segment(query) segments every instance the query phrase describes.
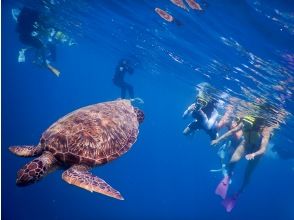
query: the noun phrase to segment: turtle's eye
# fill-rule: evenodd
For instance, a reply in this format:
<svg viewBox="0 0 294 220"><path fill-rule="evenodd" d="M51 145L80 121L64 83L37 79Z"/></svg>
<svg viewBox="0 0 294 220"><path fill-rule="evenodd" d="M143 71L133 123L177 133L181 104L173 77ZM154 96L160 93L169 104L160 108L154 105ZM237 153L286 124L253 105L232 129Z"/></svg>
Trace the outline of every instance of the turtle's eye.
<svg viewBox="0 0 294 220"><path fill-rule="evenodd" d="M144 121L144 112L141 110L137 108L134 108L135 112L137 115L138 122L141 123Z"/></svg>
<svg viewBox="0 0 294 220"><path fill-rule="evenodd" d="M40 142L41 144L45 144L45 139L43 138L41 138Z"/></svg>

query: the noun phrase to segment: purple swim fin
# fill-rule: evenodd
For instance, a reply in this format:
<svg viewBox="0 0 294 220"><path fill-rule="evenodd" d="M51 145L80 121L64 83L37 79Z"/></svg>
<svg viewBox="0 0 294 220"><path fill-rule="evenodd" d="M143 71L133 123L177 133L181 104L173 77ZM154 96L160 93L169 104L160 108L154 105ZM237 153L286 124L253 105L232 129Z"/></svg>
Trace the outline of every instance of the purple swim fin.
<svg viewBox="0 0 294 220"><path fill-rule="evenodd" d="M234 195L222 201L222 204L225 208L227 212L232 212L230 211L234 208L239 195L238 194L234 194Z"/></svg>
<svg viewBox="0 0 294 220"><path fill-rule="evenodd" d="M215 191L215 194L219 195L219 197L220 195L223 200L224 198L225 200L226 196L228 189L230 181L230 177L229 176L225 176L222 180L218 185Z"/></svg>

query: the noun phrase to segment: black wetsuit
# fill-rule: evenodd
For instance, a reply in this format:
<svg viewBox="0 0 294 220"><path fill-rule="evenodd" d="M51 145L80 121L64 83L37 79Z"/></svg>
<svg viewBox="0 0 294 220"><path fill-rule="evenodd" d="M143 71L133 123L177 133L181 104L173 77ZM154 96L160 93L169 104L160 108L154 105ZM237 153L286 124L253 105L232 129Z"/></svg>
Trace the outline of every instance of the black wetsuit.
<svg viewBox="0 0 294 220"><path fill-rule="evenodd" d="M132 70L134 69L127 64L129 63L125 63L122 61L120 61L116 68L114 77L113 78L113 82L117 87L121 88L121 97L122 99L126 98L126 93L128 90L129 96L130 98L134 98L134 91L133 86L125 82L124 79L126 73L132 74L134 70Z"/></svg>

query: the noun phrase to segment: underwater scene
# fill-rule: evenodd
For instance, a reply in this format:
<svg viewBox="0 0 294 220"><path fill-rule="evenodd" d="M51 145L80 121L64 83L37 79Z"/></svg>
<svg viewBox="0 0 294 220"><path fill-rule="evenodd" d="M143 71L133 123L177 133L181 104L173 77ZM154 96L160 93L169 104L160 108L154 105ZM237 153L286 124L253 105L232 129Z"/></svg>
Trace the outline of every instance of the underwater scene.
<svg viewBox="0 0 294 220"><path fill-rule="evenodd" d="M265 219L294 220L294 214L294 30L294 1L287 0L73 0L4 0L1 7L2 31L2 96L1 187L2 193L1 216L3 220L69 220L163 219L172 220L185 219L251 220Z"/></svg>

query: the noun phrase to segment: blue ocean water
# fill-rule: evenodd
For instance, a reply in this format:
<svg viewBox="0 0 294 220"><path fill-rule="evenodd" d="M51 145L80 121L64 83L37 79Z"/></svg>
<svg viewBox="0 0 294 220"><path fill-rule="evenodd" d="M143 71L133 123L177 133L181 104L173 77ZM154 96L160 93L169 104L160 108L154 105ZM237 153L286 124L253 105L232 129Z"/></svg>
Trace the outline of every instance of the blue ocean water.
<svg viewBox="0 0 294 220"><path fill-rule="evenodd" d="M149 1L145 0L99 1L78 0L74 1L61 0L41 1L26 0L2 1L2 196L2 219L144 219L277 219L294 220L294 160L283 160L267 153L253 175L251 183L239 199L235 208L230 214L220 205L221 200L213 193L222 176L218 173L210 173L209 170L220 166L217 150L210 147L208 135L200 131L192 137L183 136L182 131L191 119L183 120L181 116L186 107L193 102L196 94L195 87L200 82L208 82L216 88L249 102L256 97L263 97L288 112L286 122L276 131L272 141L276 145L285 146L294 151L293 126L294 29L294 3L290 1L213 0L199 1L204 11L184 10L168 0ZM12 145L36 145L43 131L59 118L76 109L87 105L117 99L121 92L111 82L118 61L125 57L136 62L134 74L125 79L134 86L136 96L141 97L145 103L139 106L145 113L145 122L141 125L138 139L129 152L113 162L96 168L91 171L121 192L125 199L121 201L69 185L61 179L62 169L50 174L39 182L26 187L15 186L16 172L32 158L21 158L11 154L7 148ZM78 44L70 47L64 44L57 44L57 60L53 63L62 73L57 77L45 69L33 64L28 60L24 63L17 63L18 50L24 47L19 41L15 28L16 24L11 15L11 9L25 6L43 11L52 22L74 39ZM164 20L153 10L157 7L169 12L177 21L170 23ZM246 161L242 160L236 170L236 184L241 181ZM278 84L283 89L275 89Z"/></svg>

